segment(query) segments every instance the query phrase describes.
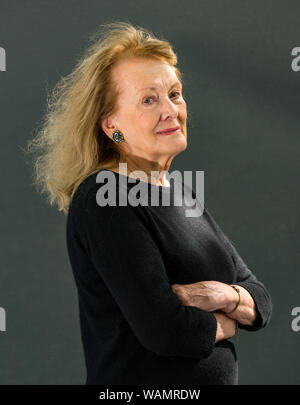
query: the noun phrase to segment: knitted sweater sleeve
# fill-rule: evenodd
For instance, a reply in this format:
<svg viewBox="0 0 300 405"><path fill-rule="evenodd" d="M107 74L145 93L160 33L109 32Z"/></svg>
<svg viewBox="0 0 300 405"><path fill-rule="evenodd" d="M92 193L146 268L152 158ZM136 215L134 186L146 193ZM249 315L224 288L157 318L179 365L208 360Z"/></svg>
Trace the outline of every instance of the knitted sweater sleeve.
<svg viewBox="0 0 300 405"><path fill-rule="evenodd" d="M95 269L106 285L132 330L142 345L152 351L163 356L180 356L200 359L209 356L214 348L217 329L217 322L215 316L211 313L192 306L184 306L172 289L166 270L164 260L158 247L151 235L151 229L146 216L141 207L125 206L98 206L95 197L95 193L90 193L85 200L85 206L77 220L81 223L84 230L88 253Z"/></svg>
<svg viewBox="0 0 300 405"><path fill-rule="evenodd" d="M219 237L223 242L230 253L236 270L236 280L231 284L239 285L247 290L251 295L254 301L257 315L256 319L252 325L245 325L239 324L239 328L251 331L255 331L263 328L269 324L271 318L273 307L271 296L267 289L261 281L259 281L252 271L247 266L237 251L233 243L225 233L223 232L207 209L205 208L209 220Z"/></svg>

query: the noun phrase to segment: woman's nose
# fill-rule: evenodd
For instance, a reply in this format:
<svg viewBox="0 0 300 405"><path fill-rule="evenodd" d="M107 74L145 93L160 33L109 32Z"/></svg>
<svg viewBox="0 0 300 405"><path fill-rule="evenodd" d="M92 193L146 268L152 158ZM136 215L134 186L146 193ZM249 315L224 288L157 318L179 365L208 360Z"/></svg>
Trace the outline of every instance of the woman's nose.
<svg viewBox="0 0 300 405"><path fill-rule="evenodd" d="M169 99L167 98L163 101L162 106L162 117L163 119L169 116L173 117L177 117L178 113L178 107Z"/></svg>

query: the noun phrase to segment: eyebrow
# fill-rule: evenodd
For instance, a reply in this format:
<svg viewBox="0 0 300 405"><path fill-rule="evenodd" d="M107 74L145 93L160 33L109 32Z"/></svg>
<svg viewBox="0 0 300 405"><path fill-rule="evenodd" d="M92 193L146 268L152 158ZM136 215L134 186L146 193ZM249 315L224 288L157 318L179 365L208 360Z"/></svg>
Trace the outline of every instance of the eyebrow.
<svg viewBox="0 0 300 405"><path fill-rule="evenodd" d="M157 90L157 87L153 86L149 86L151 87L146 87L139 90L139 92L140 92L147 89L153 90ZM176 82L172 84L170 88L171 89L178 85L180 86L178 87L182 87L181 83L180 82Z"/></svg>

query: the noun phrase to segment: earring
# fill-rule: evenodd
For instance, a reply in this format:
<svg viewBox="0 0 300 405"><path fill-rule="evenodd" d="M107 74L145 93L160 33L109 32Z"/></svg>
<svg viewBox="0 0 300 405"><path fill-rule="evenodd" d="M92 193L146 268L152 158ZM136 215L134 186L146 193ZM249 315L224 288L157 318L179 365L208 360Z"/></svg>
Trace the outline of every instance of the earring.
<svg viewBox="0 0 300 405"><path fill-rule="evenodd" d="M123 141L124 140L124 136L122 132L119 130L115 130L112 135L112 138L115 143L119 143Z"/></svg>

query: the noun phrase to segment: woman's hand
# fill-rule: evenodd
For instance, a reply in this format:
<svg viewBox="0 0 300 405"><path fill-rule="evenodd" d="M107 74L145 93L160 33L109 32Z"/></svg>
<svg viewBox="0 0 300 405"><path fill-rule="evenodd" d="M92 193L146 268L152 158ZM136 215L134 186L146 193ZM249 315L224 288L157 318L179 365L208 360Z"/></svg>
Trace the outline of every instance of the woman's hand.
<svg viewBox="0 0 300 405"><path fill-rule="evenodd" d="M257 314L255 307L255 303L251 295L245 288L238 286L240 291L240 303L237 309L232 314L228 313L235 308L239 298L238 294L230 285L216 281L203 281L190 284L174 284L170 286L185 306L194 306L209 312L217 311L222 312L229 318L245 325L252 325L255 321Z"/></svg>
<svg viewBox="0 0 300 405"><path fill-rule="evenodd" d="M187 306L194 306L209 312L218 310L222 310L225 312L229 312L234 305L234 301L238 298L237 294L230 285L216 281L203 281L190 284L176 284L170 285L183 304Z"/></svg>
<svg viewBox="0 0 300 405"><path fill-rule="evenodd" d="M206 311L211 312L215 317L217 321L217 327L215 343L219 341L233 337L236 332L236 320L232 319L223 312L230 311L230 308L234 302L232 298L232 293L237 293L229 285L216 281L204 281L191 284L176 284L170 285L183 304L187 306L195 306Z"/></svg>
<svg viewBox="0 0 300 405"><path fill-rule="evenodd" d="M236 332L236 321L230 318L220 311L221 312L217 311L216 312L212 312L212 313L215 317L217 321L217 329L215 343L216 343L221 340L230 338L234 336Z"/></svg>

